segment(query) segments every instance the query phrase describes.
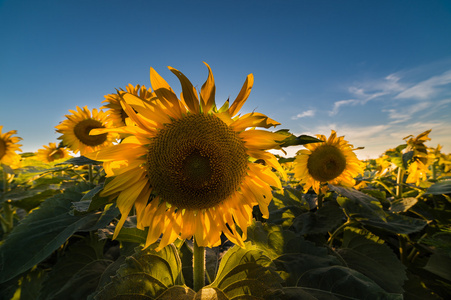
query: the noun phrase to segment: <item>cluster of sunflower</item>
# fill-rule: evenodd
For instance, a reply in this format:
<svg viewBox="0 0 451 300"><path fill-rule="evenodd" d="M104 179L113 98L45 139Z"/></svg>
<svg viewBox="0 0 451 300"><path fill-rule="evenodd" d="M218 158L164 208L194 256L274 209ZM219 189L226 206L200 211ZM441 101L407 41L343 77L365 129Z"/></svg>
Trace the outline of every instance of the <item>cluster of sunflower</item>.
<svg viewBox="0 0 451 300"><path fill-rule="evenodd" d="M332 249L338 235L343 234L343 244L355 238L366 245L361 252L366 255L366 248L375 237L364 226L386 226L401 237L422 230L427 222L400 216L375 204L379 200L386 205L401 205L396 201L418 202L415 198L403 199L402 188L409 184L430 186L434 181L450 175L451 157L441 153L441 147L429 148L425 146L430 131L404 138L405 144L389 150L376 160L360 161L355 154L356 148L333 130L329 136L297 137L285 130L268 131L281 124L259 112L239 113L250 94L253 84L253 74L248 75L236 99L217 107L215 96L215 80L208 64L208 78L198 92L181 71L168 67L181 82L182 92L178 97L169 85L154 69L150 69L151 88L141 85L129 85L105 96L104 105L100 110L76 106L56 128L62 142L45 145L37 151L36 157L47 164L72 157L70 151L88 159L81 164L102 164L104 179L96 186L85 180L86 186L80 188L82 198L74 202L57 192L51 193L57 197L46 199L68 204L70 210L61 219L77 218L76 212L97 219L99 207L91 204L100 198L105 208L97 223L105 216L109 223L116 218L113 232L107 236L120 240L120 233L134 225L145 236L138 242L146 249L134 255L135 259L154 251L153 255L178 263L181 256L169 256L176 244L183 245L182 240L192 240L194 277L197 270L205 269L205 253L200 257L201 265L196 267L196 249L221 246L228 240L246 253L241 259L231 258L226 273L233 277L245 269L246 276L242 277L243 290L264 294L283 277L289 287L296 287L302 276L295 272L305 264L288 253L287 266L277 255L271 259L282 267L279 275L265 279L271 268L265 263L255 261L262 258L262 248L268 256L276 252L282 256L288 244L296 245L295 255L316 253L318 249L301 236L307 236L312 226L319 226L311 232L329 234L328 246ZM2 135L0 126L0 161L3 171L19 168L21 160L19 138L14 130ZM335 278L323 265L322 260L334 266L331 271L354 276L361 276L323 253L313 260L320 277ZM202 290L205 274L200 272L200 278L193 278L194 291L201 293L199 299L208 299L210 291L220 298L234 284L230 278L230 286L212 291L214 283ZM271 151L302 144L305 149L298 151L294 158L286 159L277 156ZM390 279L384 292L401 294L404 280L401 276L393 287ZM173 280L174 290L167 289L168 294L180 295L192 292ZM364 278L360 277L363 292L383 293L379 285L368 287ZM384 286L374 274L370 261L369 269L357 270ZM390 200L374 189L380 185L395 197ZM8 280L22 272L10 266L10 274L0 276ZM283 291L288 295L304 295L304 289L293 290L289 288ZM110 299L109 288L102 289L98 299ZM266 227L254 220L260 215L269 221ZM344 259L353 262L352 257L335 249ZM403 266L395 264L394 269L404 274ZM8 205L4 205L4 214L12 215ZM43 215L53 209L48 206L40 210ZM224 280L219 269L215 282ZM118 269L118 278L130 276ZM368 203L367 194L379 196ZM224 259L224 266L231 255L238 255L238 249ZM398 181L390 187L385 178ZM288 193L301 195L283 200ZM253 274L252 267L267 275ZM338 186L355 187L361 191L345 189ZM254 285L254 275L258 277L260 286ZM394 258L384 251L381 258ZM402 213L410 209L402 202ZM268 243L257 251L256 244ZM283 214L281 220L274 219L277 213ZM298 276L295 282L290 282L290 276ZM277 236L270 245L270 234ZM419 251L412 247L412 257ZM108 287L122 286L111 282ZM6 243L15 244L14 237ZM290 209L298 212L290 216ZM127 266L133 269L132 263L126 262ZM141 278L133 284L141 285ZM299 246L300 241L305 241L305 246ZM161 295L153 290L152 296ZM406 250L400 250L400 258Z"/></svg>
<svg viewBox="0 0 451 300"><path fill-rule="evenodd" d="M272 198L272 187L282 189L280 178L286 180L286 172L270 149L281 149L281 144L287 137L286 133L256 129L274 127L281 124L260 113L254 112L243 115L238 114L249 95L253 85L253 75L248 75L242 88L234 102L230 106L228 101L219 108L215 101L215 81L208 64L209 76L198 94L190 81L178 70L169 68L181 81L182 93L179 99L168 84L152 67L150 75L153 90L144 86L130 84L125 89L105 96L107 112L78 108L56 127L63 144L75 152L97 161L101 161L107 177L114 178L104 186L102 196L115 197L122 216L117 225L114 237L118 234L134 206L137 218L137 228L149 228L146 247L161 239L158 250L178 239L187 239L194 236L198 246L213 247L221 243L221 232L233 243L243 246L246 239L246 228L251 224L253 207L257 205L265 218L269 218L268 206ZM362 164L356 157L351 145L333 131L329 138L319 134L318 142L306 145L307 150L300 150L293 165L295 176L306 191L312 187L318 194L326 182L352 187L355 183L354 177L363 172ZM53 156L66 157L63 149L51 144Z"/></svg>

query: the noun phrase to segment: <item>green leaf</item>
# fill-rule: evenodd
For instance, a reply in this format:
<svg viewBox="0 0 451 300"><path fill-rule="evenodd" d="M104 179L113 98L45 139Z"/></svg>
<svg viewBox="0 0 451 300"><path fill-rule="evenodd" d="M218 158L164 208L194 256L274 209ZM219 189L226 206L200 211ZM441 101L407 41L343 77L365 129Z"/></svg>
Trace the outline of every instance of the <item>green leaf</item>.
<svg viewBox="0 0 451 300"><path fill-rule="evenodd" d="M451 180L447 180L443 181L435 183L427 189L426 193L429 194L439 195L444 194L451 194Z"/></svg>
<svg viewBox="0 0 451 300"><path fill-rule="evenodd" d="M196 297L196 293L191 289L185 286L172 286L166 290L157 298L155 299L160 300L175 300L173 299L181 300L206 299L204 300L211 299L217 299L215 298L202 298L202 294L203 293L199 292L200 296L200 298L194 298ZM218 298L218 300L221 300L221 298Z"/></svg>
<svg viewBox="0 0 451 300"><path fill-rule="evenodd" d="M362 230L347 228L344 233L343 242L343 246L335 251L345 260L348 267L358 271L374 281L387 292L402 294L404 291L402 287L406 278L405 267L391 249L386 245L376 236Z"/></svg>
<svg viewBox="0 0 451 300"><path fill-rule="evenodd" d="M341 208L335 205L329 204L331 205L326 205L314 212L308 212L298 216L294 219L292 227L296 230L295 231L302 235L309 234L324 234L338 227L342 223L345 216Z"/></svg>
<svg viewBox="0 0 451 300"><path fill-rule="evenodd" d="M407 152L402 154L402 159L403 167L404 169L408 169L409 163L412 159L414 154L414 151L409 151Z"/></svg>
<svg viewBox="0 0 451 300"><path fill-rule="evenodd" d="M409 198L404 198L396 199L391 202L391 205L389 210L394 213L405 212L407 211L412 207L418 202L418 199L413 197L407 197Z"/></svg>
<svg viewBox="0 0 451 300"><path fill-rule="evenodd" d="M23 198L15 200L10 202L13 206L24 209L24 210L29 211L37 207L44 201L48 198L61 193L61 190L52 189L48 189L41 192L39 191L31 190L27 191L28 193L23 194ZM33 194L30 196L25 196L28 194Z"/></svg>
<svg viewBox="0 0 451 300"><path fill-rule="evenodd" d="M353 299L357 300L368 299L394 299L399 300L403 299L402 294L390 294L386 292L373 281L364 275L352 269L341 266L331 266L329 267L319 268L308 271L301 277L297 283L297 286L302 288L311 295L320 299Z"/></svg>
<svg viewBox="0 0 451 300"><path fill-rule="evenodd" d="M104 162L92 160L84 156L79 156L81 157L74 157L65 161L61 163L55 164L57 165L61 165L70 164L79 166L86 165L100 165Z"/></svg>
<svg viewBox="0 0 451 300"><path fill-rule="evenodd" d="M257 249L263 251L264 254L270 258L274 264L279 275L285 280L285 284L289 286L295 286L299 278L306 272L312 269L341 264L336 257L328 255L328 251L326 248L317 246L311 242L306 240L300 235L288 230L284 230L279 226L271 224L257 222L248 228L248 239L256 245Z"/></svg>
<svg viewBox="0 0 451 300"><path fill-rule="evenodd" d="M347 215L351 218L365 225L368 225L383 229L393 233L402 234L408 234L422 230L427 225L426 221L419 219L410 217L403 215L387 212L382 209L378 200L357 190L344 188L336 186L329 185L330 189L344 196L336 198L340 206L344 208Z"/></svg>
<svg viewBox="0 0 451 300"><path fill-rule="evenodd" d="M268 207L270 215L268 221L275 224L279 224L287 227L291 226L294 218L299 215L309 210L309 206L307 202L302 198L302 193L294 188L288 187L284 187L282 191L276 190L273 191L273 198Z"/></svg>
<svg viewBox="0 0 451 300"><path fill-rule="evenodd" d="M78 293L82 293L87 296L95 290L98 281L103 271L112 261L107 261L103 260L103 253L105 241L100 241L93 235L84 238L68 246L68 250L61 256L46 277L39 295L39 299L54 299L55 297L61 299L70 299L69 295ZM86 276L90 274L95 274L96 276L85 282L79 280L78 278ZM79 299L87 297L75 297ZM89 264L94 263L93 266Z"/></svg>
<svg viewBox="0 0 451 300"><path fill-rule="evenodd" d="M38 295L41 288L42 283L45 277L45 271L41 269L37 268L30 272L25 275L22 279L22 281L20 289L20 300L35 300L37 295Z"/></svg>
<svg viewBox="0 0 451 300"><path fill-rule="evenodd" d="M239 297L255 297L263 298L278 292L282 288L281 284L282 280L274 270L270 259L264 255L253 245L249 242L245 242L245 249L235 245L226 252L222 258L216 278L212 284L207 288L216 288L222 291L228 298Z"/></svg>
<svg viewBox="0 0 451 300"><path fill-rule="evenodd" d="M172 243L158 252L154 250L153 246L143 250L137 248L135 254L127 258L124 264L118 270L116 276L112 278L112 282L105 286L95 297L95 299L123 299L127 297L140 297L143 299L152 299L157 298L174 285L183 285L183 279L181 271L181 262L176 248Z"/></svg>
<svg viewBox="0 0 451 300"><path fill-rule="evenodd" d="M80 200L83 196L84 192L94 187L89 184L82 183L74 187L67 189L62 193L48 199L37 209L31 213L19 223L7 237L4 242L0 247L0 282L4 282L25 271L47 258L50 254L61 246L71 235L80 230L95 230L109 223L118 213L118 209L112 209L105 212L94 212L83 215L71 215L72 203ZM17 251L17 249L25 249L22 251Z"/></svg>
<svg viewBox="0 0 451 300"><path fill-rule="evenodd" d="M435 253L429 258L428 262L424 268L425 269L430 272L445 279L449 281L451 281L451 256L440 253Z"/></svg>
<svg viewBox="0 0 451 300"><path fill-rule="evenodd" d="M286 129L282 129L275 132L279 133L283 133L287 135L287 139L286 137L280 144L281 147L296 146L303 145L311 143L323 142L325 141L323 141L311 136L305 135L296 136L292 134Z"/></svg>

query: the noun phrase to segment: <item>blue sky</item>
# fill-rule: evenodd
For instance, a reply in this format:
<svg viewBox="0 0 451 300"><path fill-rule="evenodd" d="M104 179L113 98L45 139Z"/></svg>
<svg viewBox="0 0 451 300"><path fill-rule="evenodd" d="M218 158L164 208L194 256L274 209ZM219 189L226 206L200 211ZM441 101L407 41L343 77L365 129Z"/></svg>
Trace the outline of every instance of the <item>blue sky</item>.
<svg viewBox="0 0 451 300"><path fill-rule="evenodd" d="M208 1L66 0L0 0L0 125L4 125L3 132L15 129L22 138L22 151L35 151L50 142L56 142L58 135L54 128L74 107L87 105L89 109L102 107L103 96L131 83L150 86L149 67L153 68L168 81L178 94L181 90L178 80L166 67L171 66L182 71L199 89L208 76L203 60L212 67L217 89L217 103L221 105L228 98L235 99L247 75L253 72L255 80L251 94L241 112L259 111L282 123L278 128L288 128L295 134L330 134L331 128L355 146L366 147L358 152L359 158L376 157L387 149L403 143L402 137L432 129L430 146L443 145L443 152L451 153L451 1L418 1L414 0L384 1L302 1ZM296 147L287 148L289 155L295 155Z"/></svg>

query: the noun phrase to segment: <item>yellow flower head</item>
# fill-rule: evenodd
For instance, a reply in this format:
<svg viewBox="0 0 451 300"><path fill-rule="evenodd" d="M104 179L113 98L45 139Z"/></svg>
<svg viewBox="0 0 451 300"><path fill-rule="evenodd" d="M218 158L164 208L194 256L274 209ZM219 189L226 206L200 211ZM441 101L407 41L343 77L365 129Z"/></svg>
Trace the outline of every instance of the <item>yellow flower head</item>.
<svg viewBox="0 0 451 300"><path fill-rule="evenodd" d="M56 160L68 158L70 157L69 151L66 148L62 147L58 148L56 144L57 143L49 143L49 145L43 145L44 149L38 149L37 154L37 158L42 161L47 163L52 162Z"/></svg>
<svg viewBox="0 0 451 300"><path fill-rule="evenodd" d="M21 151L20 146L23 146L17 143L22 139L19 137L13 137L12 135L18 133L15 129L2 134L2 130L3 126L0 126L0 164L8 165L14 168L19 164L21 159L20 155L15 152L17 151Z"/></svg>
<svg viewBox="0 0 451 300"><path fill-rule="evenodd" d="M101 103L107 103L101 109L108 109L106 112L115 127L126 126L126 120L128 117L126 113L122 107L120 103L121 98L120 94L123 90L121 89L118 93L105 95L105 100ZM127 92L136 96L145 101L151 101L149 100L155 97L151 90L143 86L138 85L134 86L130 84L125 87Z"/></svg>
<svg viewBox="0 0 451 300"><path fill-rule="evenodd" d="M428 167L431 161L432 163L434 157L432 152L429 156L425 142L431 140L428 136L431 131L432 130L428 130L415 137L411 134L403 139L406 140L407 146L406 151L413 151L412 161L409 166L407 172L408 172L408 176L405 183L413 183L420 186L421 181L427 181L427 175L429 171Z"/></svg>
<svg viewBox="0 0 451 300"><path fill-rule="evenodd" d="M96 109L92 109L92 115L90 111L86 106L82 109L77 106L77 111L69 110L72 114L70 115L66 115L67 119L61 122L59 125L55 126L58 132L62 134L58 139L62 140L64 145L70 148L75 153L80 152L81 155L95 151L112 144L116 139L117 134L106 133L94 136L89 134L92 129L101 128L111 128L112 126L108 119L108 115L103 112Z"/></svg>
<svg viewBox="0 0 451 300"><path fill-rule="evenodd" d="M359 174L363 174L363 165L357 158L354 152L353 146L348 143L343 137L337 137L336 132L332 130L332 133L328 139L323 135L316 135L321 140L325 142L321 143L313 143L304 145L307 150L302 150L298 151L295 161L295 177L300 180L300 184L304 184L305 193L311 186L319 194L321 183L328 183L341 185L351 187L355 185L354 177Z"/></svg>
<svg viewBox="0 0 451 300"><path fill-rule="evenodd" d="M272 198L272 186L281 188L281 183L271 168L284 172L274 155L265 150L280 148L278 141L285 139L284 135L254 128L259 127L269 128L280 124L262 114L254 112L242 116L236 115L249 96L253 83L253 75L249 75L236 99L229 108L227 103L219 109L215 103L215 82L210 68L207 64L209 72L208 78L201 88L199 95L189 80L179 71L169 67L182 83L182 93L179 100L168 84L154 69L150 70L151 84L156 97L149 103L129 92L121 92L121 105L136 126L95 130L90 134L103 134L107 132L115 132L129 135L121 143L87 155L92 159L103 161L107 176L116 176L104 188L102 196L117 196L117 203L122 215L115 232L115 238L134 205L136 210L138 228L149 228L146 247L156 242L162 234L158 250L179 238L186 239L194 236L198 245L210 247L219 245L222 231L233 243L243 246L247 231L252 219L252 207L258 204L264 216L269 217L268 206ZM252 163L256 159L264 160L266 165Z"/></svg>

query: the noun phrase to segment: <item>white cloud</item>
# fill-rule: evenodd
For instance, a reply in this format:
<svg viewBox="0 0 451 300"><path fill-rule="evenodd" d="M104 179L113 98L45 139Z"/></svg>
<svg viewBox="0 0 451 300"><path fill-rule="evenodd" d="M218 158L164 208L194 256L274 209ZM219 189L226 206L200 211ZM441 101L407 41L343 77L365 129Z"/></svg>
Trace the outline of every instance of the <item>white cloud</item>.
<svg viewBox="0 0 451 300"><path fill-rule="evenodd" d="M405 99L407 98L425 100L423 99L428 99L436 95L441 91L441 87L451 84L451 70L440 75L432 77L426 80L422 81L403 91L396 96L395 99Z"/></svg>
<svg viewBox="0 0 451 300"><path fill-rule="evenodd" d="M409 120L413 117L415 113L425 110L431 106L431 102L422 102L418 103L414 103L413 105L408 106L404 106L400 109L387 109L382 111L387 112L389 113L389 118L393 120L389 124L393 124L405 122Z"/></svg>
<svg viewBox="0 0 451 300"><path fill-rule="evenodd" d="M352 106L359 104L363 104L361 100L351 99L347 99L349 100L344 100L336 101L332 110L333 111L329 111L329 115L332 116L337 114L338 113L341 106L351 105Z"/></svg>
<svg viewBox="0 0 451 300"><path fill-rule="evenodd" d="M296 120L304 117L311 117L315 115L315 110L309 110L305 111L296 115L291 118L292 120Z"/></svg>
<svg viewBox="0 0 451 300"><path fill-rule="evenodd" d="M381 80L371 81L366 82L357 84L348 88L348 92L354 97L352 99L335 101L332 110L328 112L330 116L336 115L339 111L341 106L349 105L353 106L359 104L363 105L372 100L388 95L397 93L402 91L406 88L400 82L401 77L395 74L390 74Z"/></svg>

